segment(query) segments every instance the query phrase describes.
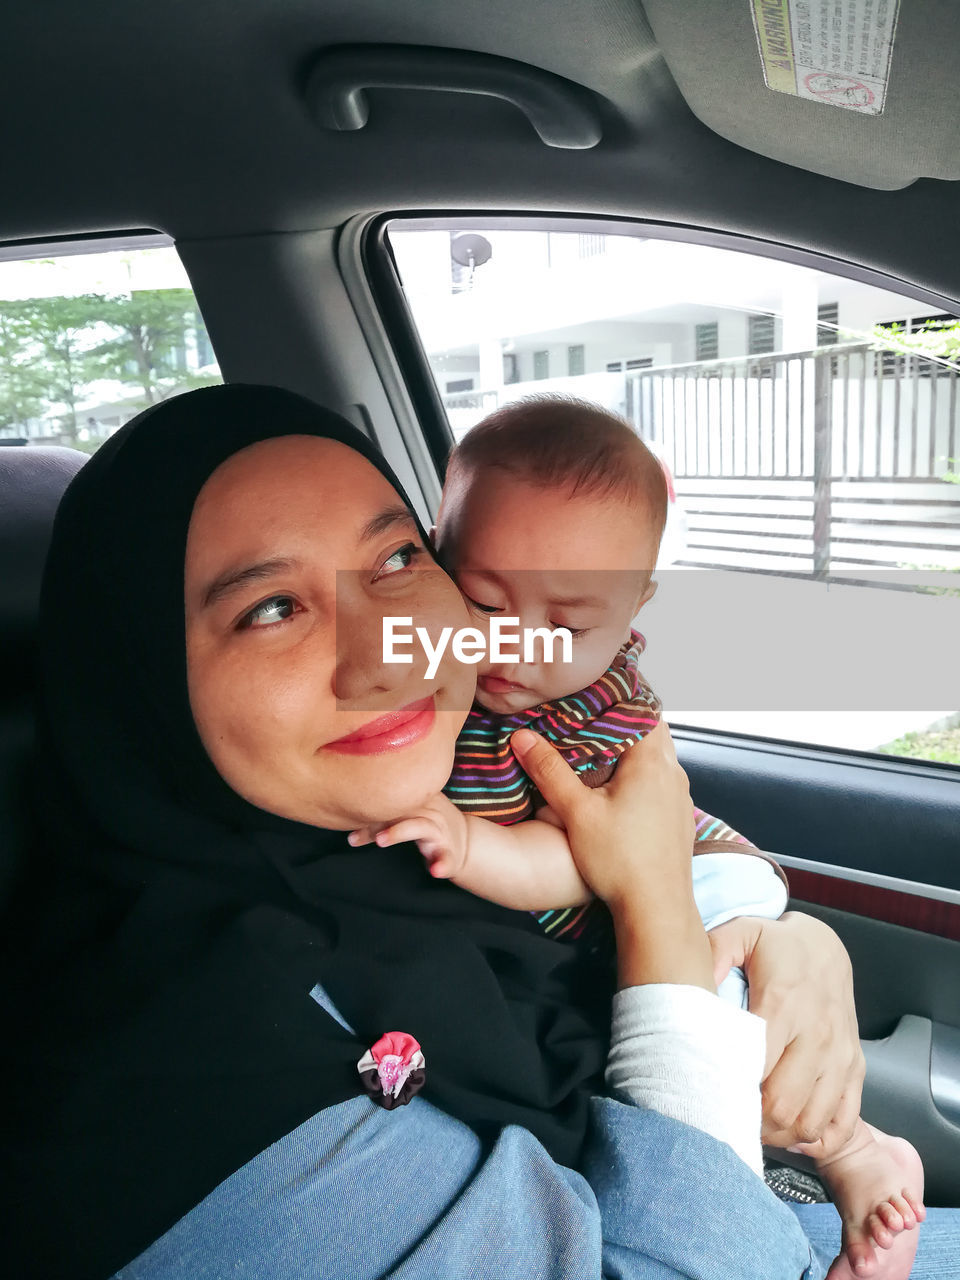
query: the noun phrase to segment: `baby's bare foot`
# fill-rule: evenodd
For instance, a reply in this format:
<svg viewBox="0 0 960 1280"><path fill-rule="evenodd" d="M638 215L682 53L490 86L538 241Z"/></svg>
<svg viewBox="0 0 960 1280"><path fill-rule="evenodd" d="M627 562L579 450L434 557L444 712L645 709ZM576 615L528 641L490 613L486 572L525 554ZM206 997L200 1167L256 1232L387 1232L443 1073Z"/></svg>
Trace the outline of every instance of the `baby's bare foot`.
<svg viewBox="0 0 960 1280"><path fill-rule="evenodd" d="M926 1217L923 1202L923 1169L918 1153L908 1142L877 1130L860 1119L851 1140L833 1156L817 1161L817 1171L830 1190L843 1224L842 1251L828 1272L827 1280L908 1280L917 1246L916 1226Z"/></svg>

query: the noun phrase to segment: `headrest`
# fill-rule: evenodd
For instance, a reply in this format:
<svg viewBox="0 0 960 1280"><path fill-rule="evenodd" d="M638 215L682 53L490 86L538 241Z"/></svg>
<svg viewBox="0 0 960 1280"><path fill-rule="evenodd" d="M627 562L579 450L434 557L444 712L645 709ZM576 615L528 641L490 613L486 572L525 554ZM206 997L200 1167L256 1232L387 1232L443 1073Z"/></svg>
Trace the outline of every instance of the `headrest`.
<svg viewBox="0 0 960 1280"><path fill-rule="evenodd" d="M0 662L3 672L2 683L7 690L20 685L16 672L28 673L31 680L42 575L56 510L61 496L88 455L76 450L55 446L12 445L0 447Z"/></svg>

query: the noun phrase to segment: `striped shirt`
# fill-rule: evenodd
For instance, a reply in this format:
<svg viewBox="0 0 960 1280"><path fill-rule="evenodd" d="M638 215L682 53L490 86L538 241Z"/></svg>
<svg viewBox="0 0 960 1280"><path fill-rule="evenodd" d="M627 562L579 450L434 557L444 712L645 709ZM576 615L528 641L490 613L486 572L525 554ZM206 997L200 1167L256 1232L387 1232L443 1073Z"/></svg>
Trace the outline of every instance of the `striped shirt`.
<svg viewBox="0 0 960 1280"><path fill-rule="evenodd" d="M457 742L453 771L443 792L461 811L508 826L531 817L544 802L512 751L510 737L518 728L530 728L551 742L588 787L603 785L611 776L619 756L656 726L661 716L661 701L640 674L639 661L645 645L644 637L634 630L599 680L579 692L510 714L497 714L475 704L467 718ZM546 933L586 943L605 911L598 903L534 912ZM752 852L751 843L725 823L695 808L696 834L694 852Z"/></svg>

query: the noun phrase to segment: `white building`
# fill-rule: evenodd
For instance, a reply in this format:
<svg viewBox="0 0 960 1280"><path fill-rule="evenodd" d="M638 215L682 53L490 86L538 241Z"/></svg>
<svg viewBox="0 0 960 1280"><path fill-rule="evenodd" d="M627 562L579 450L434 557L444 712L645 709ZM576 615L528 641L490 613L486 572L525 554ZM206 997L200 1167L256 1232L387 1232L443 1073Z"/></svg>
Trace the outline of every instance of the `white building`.
<svg viewBox="0 0 960 1280"><path fill-rule="evenodd" d="M930 317L930 308L873 286L758 256L675 241L565 232L481 231L493 251L489 260L470 271L451 260L451 231L399 231L390 234L402 280L440 390L449 400L455 431L465 429L477 416L469 403L458 403L455 396L484 396L484 410L537 391L566 390L625 413L628 403L624 373L770 353L805 353L832 341L868 341L874 324L907 323Z"/></svg>

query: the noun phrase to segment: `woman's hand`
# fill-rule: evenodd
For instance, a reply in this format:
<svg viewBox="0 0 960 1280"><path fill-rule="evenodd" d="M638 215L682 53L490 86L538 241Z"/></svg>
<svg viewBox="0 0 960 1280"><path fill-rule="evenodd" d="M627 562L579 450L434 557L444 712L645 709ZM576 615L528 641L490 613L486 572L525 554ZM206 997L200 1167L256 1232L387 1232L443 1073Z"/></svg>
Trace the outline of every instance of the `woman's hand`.
<svg viewBox="0 0 960 1280"><path fill-rule="evenodd" d="M621 986L660 982L693 984L714 990L711 953L693 897L691 855L695 831L687 778L677 760L667 725L661 724L622 756L612 780L602 788L587 789L555 749L531 730L518 730L510 741L522 765L566 831L574 861L583 880L610 908L615 928Z"/></svg>
<svg viewBox="0 0 960 1280"><path fill-rule="evenodd" d="M719 983L732 966L743 967L749 982L749 1009L767 1020L767 1054L763 1087L763 1142L781 1149L804 1143L804 1152L817 1158L831 1154L850 1138L859 1110L865 1064L859 1041L849 957L834 931L817 919L790 911L776 921L743 917L715 928L709 936L715 963L714 978Z"/></svg>
<svg viewBox="0 0 960 1280"><path fill-rule="evenodd" d="M667 725L661 724L624 753L612 778L604 787L587 788L548 741L529 730L517 730L510 741L524 768L567 833L578 870L593 892L614 911L625 896L635 897L640 886L652 895L654 882L670 890L686 891L692 884L691 855L695 830L687 777L679 765Z"/></svg>

